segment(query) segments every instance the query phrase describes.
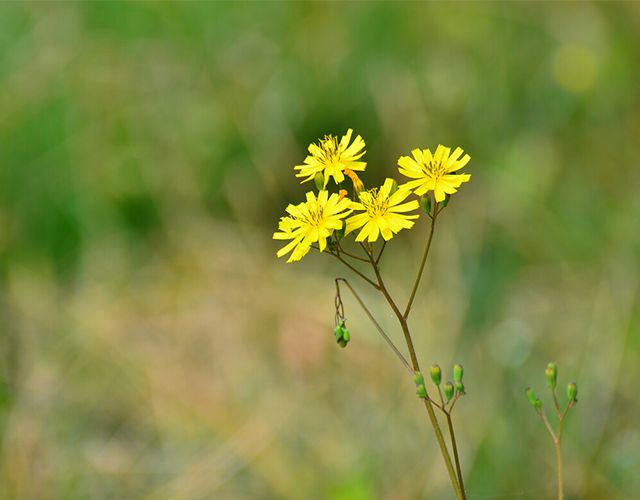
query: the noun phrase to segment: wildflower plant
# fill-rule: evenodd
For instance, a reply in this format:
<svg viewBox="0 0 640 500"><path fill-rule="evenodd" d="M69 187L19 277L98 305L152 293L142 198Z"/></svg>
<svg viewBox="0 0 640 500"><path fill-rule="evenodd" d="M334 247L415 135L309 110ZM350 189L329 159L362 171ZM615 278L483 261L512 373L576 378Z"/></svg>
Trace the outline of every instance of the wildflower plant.
<svg viewBox="0 0 640 500"><path fill-rule="evenodd" d="M563 500L564 496L563 465L561 445L566 418L568 413L578 402L577 398L578 388L576 383L572 382L567 385L566 392L567 401L563 409L560 404L557 395L557 376L558 370L556 362L549 362L545 371L545 376L547 380L547 386L551 394L554 408L558 421L556 428L554 429L544 410L542 403L533 389L529 387L525 390L525 394L529 402L543 422L553 441L556 457L557 489L557 494L558 500Z"/></svg>
<svg viewBox="0 0 640 500"><path fill-rule="evenodd" d="M341 285L350 291L382 337L412 377L418 397L423 401L455 494L458 499L466 499L465 491L452 417L453 410L458 400L465 394L462 365L456 364L452 371L453 381L442 383L441 368L434 364L429 372L435 389L428 390L420 366L409 325L409 319L431 246L437 221L460 186L471 179L469 174L459 172L471 159L459 146L451 152L450 148L440 145L432 153L430 149L414 149L411 156L401 156L398 161L399 173L410 180L402 184L388 177L382 185L368 188L358 174L366 171L365 142L359 134L352 140L353 132L350 128L341 139L329 135L308 147L309 154L302 165L295 166L296 176L304 183L312 181L316 189L307 192L304 201L296 205L290 203L272 238L287 242L277 253L278 257L288 256L288 263L298 261L313 250L336 258L365 283L383 295L398 321L409 356L409 361L381 326L348 279L341 277L335 278L335 340L340 347L346 347L352 336L346 324ZM383 277L383 257L388 242L405 230L414 229L421 213L430 219L424 250L406 304L402 307L399 300L391 296ZM448 430L450 446L446 441L436 410L442 415ZM437 393L437 399L432 398L431 393Z"/></svg>

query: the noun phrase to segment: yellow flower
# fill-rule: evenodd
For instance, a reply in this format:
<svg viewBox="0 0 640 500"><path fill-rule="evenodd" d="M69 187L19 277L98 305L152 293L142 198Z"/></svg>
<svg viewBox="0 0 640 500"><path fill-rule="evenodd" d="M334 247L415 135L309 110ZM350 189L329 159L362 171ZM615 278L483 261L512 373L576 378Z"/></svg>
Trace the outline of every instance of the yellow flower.
<svg viewBox="0 0 640 500"><path fill-rule="evenodd" d="M326 136L317 144L311 144L308 149L310 154L306 158L303 165L296 165L293 169L301 171L295 176L304 178L303 183L312 180L318 172L323 173L324 177L324 184L322 188L326 188L329 178L332 176L337 185L345 179L344 170L349 169L353 171L364 171L367 163L358 161L365 153L364 149L365 143L359 134L349 146L353 130L349 129L339 142L335 136Z"/></svg>
<svg viewBox="0 0 640 500"><path fill-rule="evenodd" d="M281 257L292 251L287 263L299 260L308 253L312 244L317 242L321 252L326 248L328 238L334 230L342 228L344 218L352 212L350 208L351 201L347 198L342 198L336 193L329 195L327 191L319 191L317 198L313 192L306 193L306 201L296 205L291 204L285 209L289 215L281 218L279 224L279 232L273 233L273 239L280 240L293 240L277 252L277 256Z"/></svg>
<svg viewBox="0 0 640 500"><path fill-rule="evenodd" d="M409 181L404 185L414 190L415 194L420 196L433 190L436 202L442 202L445 198L445 194L453 194L461 184L470 180L470 174L451 174L464 166L470 161L470 156L466 154L460 158L464 151L459 146L450 154L450 148L439 145L433 155L429 149L416 149L412 150L413 158L404 155L398 159L399 173L416 180Z"/></svg>
<svg viewBox="0 0 640 500"><path fill-rule="evenodd" d="M417 219L419 215L408 215L404 213L420 208L417 199L406 203L402 203L412 192L403 186L391 194L394 184L393 179L387 178L380 189L375 188L370 190L361 192L359 196L360 202L352 202L351 208L363 211L347 218L346 234L362 227L362 229L356 237L356 241L363 241L367 238L370 243L376 241L380 233L385 240L389 240L402 229L412 227L415 223L410 219Z"/></svg>

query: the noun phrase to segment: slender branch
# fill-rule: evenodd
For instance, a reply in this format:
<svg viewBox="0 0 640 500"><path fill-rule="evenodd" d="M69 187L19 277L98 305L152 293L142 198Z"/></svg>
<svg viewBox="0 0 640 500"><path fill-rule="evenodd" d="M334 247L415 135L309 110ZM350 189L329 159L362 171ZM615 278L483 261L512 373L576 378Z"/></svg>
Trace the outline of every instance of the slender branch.
<svg viewBox="0 0 640 500"><path fill-rule="evenodd" d="M563 500L564 496L563 477L563 464L561 446L561 442L563 430L565 412L560 418L558 427L557 436L554 442L556 454L557 474L557 486L558 500Z"/></svg>
<svg viewBox="0 0 640 500"><path fill-rule="evenodd" d="M430 249L433 238L437 217L440 211L438 209L436 204L431 222L430 231L425 249L413 287L409 300L404 312L403 317L406 321L411 310L412 304L415 298L416 293L422 277L425 265Z"/></svg>
<svg viewBox="0 0 640 500"><path fill-rule="evenodd" d="M387 241L385 240L378 255L378 256L375 261L376 267L379 263L381 258L384 251L386 247Z"/></svg>
<svg viewBox="0 0 640 500"><path fill-rule="evenodd" d="M556 392L556 387L554 386L551 391L552 393L552 397L555 409L557 414L560 419L562 419L561 411L559 405Z"/></svg>
<svg viewBox="0 0 640 500"><path fill-rule="evenodd" d="M447 422L451 440L452 448L453 453L455 462L456 469L461 490L464 494L465 489L464 484L459 457L455 435L454 428L450 412L446 412ZM453 410L453 404L452 407Z"/></svg>
<svg viewBox="0 0 640 500"><path fill-rule="evenodd" d="M544 411L544 410L540 409L539 411L538 409L538 415L540 416L544 423L554 442L555 444L556 440L556 436L548 420Z"/></svg>
<svg viewBox="0 0 640 500"><path fill-rule="evenodd" d="M339 282L343 282L348 288L354 296L368 317L374 325L382 337L411 374L413 374L413 370L406 359L398 349L376 320L364 303L358 294L350 284L347 279L339 277L335 279L337 292L339 295Z"/></svg>
<svg viewBox="0 0 640 500"><path fill-rule="evenodd" d="M328 252L342 262L344 264L350 269L370 284L370 285L379 290L379 286L373 281L353 266L347 261L338 255L332 252Z"/></svg>
<svg viewBox="0 0 640 500"><path fill-rule="evenodd" d="M368 259L363 258L348 252L343 249L339 242L338 243L339 254L343 254L348 256L359 261L369 263Z"/></svg>
<svg viewBox="0 0 640 500"><path fill-rule="evenodd" d="M443 396L440 385L437 386L437 387L440 400L441 404L444 409L445 405L445 404Z"/></svg>

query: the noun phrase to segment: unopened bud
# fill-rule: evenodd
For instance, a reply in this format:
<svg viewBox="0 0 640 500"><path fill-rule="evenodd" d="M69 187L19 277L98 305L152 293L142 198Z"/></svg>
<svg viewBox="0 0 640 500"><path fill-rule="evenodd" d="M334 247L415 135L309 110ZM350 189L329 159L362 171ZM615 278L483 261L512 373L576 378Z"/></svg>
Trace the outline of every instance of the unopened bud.
<svg viewBox="0 0 640 500"><path fill-rule="evenodd" d="M340 347L345 348L347 344L347 342L342 338L338 340L338 345L339 343Z"/></svg>
<svg viewBox="0 0 640 500"><path fill-rule="evenodd" d="M465 394L465 388L462 382L460 381L455 381L455 387L457 391L461 394Z"/></svg>
<svg viewBox="0 0 640 500"><path fill-rule="evenodd" d="M539 409L543 406L541 401L537 396L535 392L532 388L531 389L530 387L526 389L526 395L529 402L535 409Z"/></svg>
<svg viewBox="0 0 640 500"><path fill-rule="evenodd" d="M423 374L419 371L415 371L414 373L413 380L416 385L416 386L423 385L424 385L424 378Z"/></svg>
<svg viewBox="0 0 640 500"><path fill-rule="evenodd" d="M350 335L349 330L345 327L347 326L343 326L342 331L342 337L344 341L348 343L350 340Z"/></svg>
<svg viewBox="0 0 640 500"><path fill-rule="evenodd" d="M431 197L427 195L420 197L420 205L426 214L430 214L431 210Z"/></svg>
<svg viewBox="0 0 640 500"><path fill-rule="evenodd" d="M545 374L547 381L548 387L552 390L556 388L557 380L557 366L555 362L550 362L545 370Z"/></svg>
<svg viewBox="0 0 640 500"><path fill-rule="evenodd" d="M315 185L319 192L320 191L324 189L324 176L322 172L318 172L315 174L314 181Z"/></svg>
<svg viewBox="0 0 640 500"><path fill-rule="evenodd" d="M342 337L342 326L343 325L339 324L335 327L335 329L334 333L337 341L339 341Z"/></svg>
<svg viewBox="0 0 640 500"><path fill-rule="evenodd" d="M454 394L454 389L455 391L453 384L449 381L444 384L443 388L444 392L447 402L448 402L452 399Z"/></svg>
<svg viewBox="0 0 640 500"><path fill-rule="evenodd" d="M455 364L453 368L453 374L454 382L461 382L463 377L463 366L460 364Z"/></svg>
<svg viewBox="0 0 640 500"><path fill-rule="evenodd" d="M421 399L425 399L427 396L426 388L424 384L421 384L417 386L416 393Z"/></svg>
<svg viewBox="0 0 640 500"><path fill-rule="evenodd" d="M570 401L577 402L577 396L578 390L576 382L572 382L568 384L567 389L567 397Z"/></svg>
<svg viewBox="0 0 640 500"><path fill-rule="evenodd" d="M436 364L434 364L430 369L430 375L433 382L437 387L441 384L442 372L440 366Z"/></svg>

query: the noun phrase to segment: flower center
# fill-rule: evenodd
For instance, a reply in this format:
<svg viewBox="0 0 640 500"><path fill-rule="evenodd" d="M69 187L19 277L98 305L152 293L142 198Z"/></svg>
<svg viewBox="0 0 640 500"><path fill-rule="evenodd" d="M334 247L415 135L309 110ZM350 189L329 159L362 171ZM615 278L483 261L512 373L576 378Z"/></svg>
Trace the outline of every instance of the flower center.
<svg viewBox="0 0 640 500"><path fill-rule="evenodd" d="M366 209L367 213L371 218L382 217L387 213L388 207L388 198L381 193L378 192L377 188L373 188L368 192L363 194L367 196L362 196L360 201Z"/></svg>
<svg viewBox="0 0 640 500"><path fill-rule="evenodd" d="M320 148L323 153L323 160L328 164L334 165L340 163L340 156L339 145L337 137L329 135L320 140Z"/></svg>
<svg viewBox="0 0 640 500"><path fill-rule="evenodd" d="M435 161L432 159L427 166L427 172L433 179L437 180L446 174L446 168L444 162L440 161Z"/></svg>
<svg viewBox="0 0 640 500"><path fill-rule="evenodd" d="M309 216L307 222L310 226L320 227L324 222L324 218L323 207L319 206L309 207Z"/></svg>

